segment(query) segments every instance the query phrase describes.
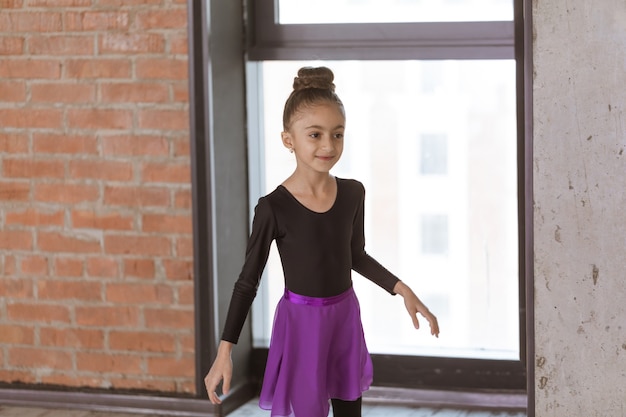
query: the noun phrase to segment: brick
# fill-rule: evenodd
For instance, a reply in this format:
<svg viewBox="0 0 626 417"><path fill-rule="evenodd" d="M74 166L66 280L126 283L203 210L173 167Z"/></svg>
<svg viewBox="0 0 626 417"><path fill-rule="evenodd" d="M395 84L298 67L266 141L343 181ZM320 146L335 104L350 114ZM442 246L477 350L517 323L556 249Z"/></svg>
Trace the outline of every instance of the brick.
<svg viewBox="0 0 626 417"><path fill-rule="evenodd" d="M169 45L170 43L169 51L171 54L178 55L183 55L188 56L188 36L183 36L173 35L169 37Z"/></svg>
<svg viewBox="0 0 626 417"><path fill-rule="evenodd" d="M0 0L0 9L13 9L22 8L23 6L23 0Z"/></svg>
<svg viewBox="0 0 626 417"><path fill-rule="evenodd" d="M77 352L76 357L77 368L82 371L86 371L102 373L142 374L142 356L136 356L117 354L113 355L105 353Z"/></svg>
<svg viewBox="0 0 626 417"><path fill-rule="evenodd" d="M104 236L104 244L105 252L109 254L157 256L168 256L171 252L171 245L170 241L167 237L159 236L144 236L108 234Z"/></svg>
<svg viewBox="0 0 626 417"><path fill-rule="evenodd" d="M84 202L95 202L99 196L99 186L92 184L79 184L57 183L41 183L35 185L34 194L35 201L66 204L76 204Z"/></svg>
<svg viewBox="0 0 626 417"><path fill-rule="evenodd" d="M181 352L184 354L194 354L195 350L195 339L193 334L188 334L190 335L181 335L179 338L179 343L181 348Z"/></svg>
<svg viewBox="0 0 626 417"><path fill-rule="evenodd" d="M194 323L194 314L193 310L158 309L146 308L144 312L145 323L148 328L155 329L186 329L188 330L193 329Z"/></svg>
<svg viewBox="0 0 626 417"><path fill-rule="evenodd" d="M152 352L167 353L176 351L176 340L174 335L160 332L119 331L111 331L109 335L109 348L113 350Z"/></svg>
<svg viewBox="0 0 626 417"><path fill-rule="evenodd" d="M82 376L74 373L49 371L39 376L40 381L37 381L41 384L50 384L58 386L69 387L103 388L102 377L93 377L88 375Z"/></svg>
<svg viewBox="0 0 626 417"><path fill-rule="evenodd" d="M112 54L134 54L157 53L165 53L165 40L163 35L154 33L124 33L120 34L114 33L104 33L99 35L99 52L101 55Z"/></svg>
<svg viewBox="0 0 626 417"><path fill-rule="evenodd" d="M110 78L114 79L131 78L131 64L130 60L114 59L84 59L70 60L68 59L66 63L66 78L91 79L105 79ZM2 72L0 66L0 74Z"/></svg>
<svg viewBox="0 0 626 417"><path fill-rule="evenodd" d="M34 373L27 371L8 369L0 369L0 381L9 381L13 383L18 383L18 382L30 384L34 384L36 382L36 376Z"/></svg>
<svg viewBox="0 0 626 417"><path fill-rule="evenodd" d="M31 102L54 103L91 103L95 101L96 93L95 85L70 83L66 84L31 84Z"/></svg>
<svg viewBox="0 0 626 417"><path fill-rule="evenodd" d="M18 182L4 181L0 180L0 201L28 201L30 198L30 189L31 187L29 182Z"/></svg>
<svg viewBox="0 0 626 417"><path fill-rule="evenodd" d="M86 7L92 5L92 0L28 0L28 5L31 7L54 7L58 8L63 7Z"/></svg>
<svg viewBox="0 0 626 417"><path fill-rule="evenodd" d="M187 10L184 8L173 9L169 8L170 9L141 11L136 13L136 22L139 28L144 30L157 29L172 29L187 28Z"/></svg>
<svg viewBox="0 0 626 417"><path fill-rule="evenodd" d="M30 326L10 325L0 324L0 343L3 344L15 345L24 344L33 344L34 340L34 328Z"/></svg>
<svg viewBox="0 0 626 417"><path fill-rule="evenodd" d="M0 39L0 56L18 55L22 55L24 52L24 47L25 41L23 37L6 36L2 36Z"/></svg>
<svg viewBox="0 0 626 417"><path fill-rule="evenodd" d="M190 165L186 163L184 164L158 163L146 163L143 168L142 173L142 177L145 182L176 183L191 183L191 178Z"/></svg>
<svg viewBox="0 0 626 417"><path fill-rule="evenodd" d="M122 135L118 136L102 137L102 146L104 155L127 156L169 156L169 144L166 138L158 136L147 136Z"/></svg>
<svg viewBox="0 0 626 417"><path fill-rule="evenodd" d="M144 129L173 130L189 130L189 115L187 110L150 110L142 110L138 111L138 127Z"/></svg>
<svg viewBox="0 0 626 417"><path fill-rule="evenodd" d="M5 215L7 224L29 226L63 226L64 222L64 212L61 210L46 210L31 208L23 210L6 211Z"/></svg>
<svg viewBox="0 0 626 417"><path fill-rule="evenodd" d="M124 162L101 160L74 160L69 162L69 170L71 178L78 179L97 179L113 181L130 181L133 177L133 168L131 162Z"/></svg>
<svg viewBox="0 0 626 417"><path fill-rule="evenodd" d="M61 61L45 59L0 59L0 78L25 79L59 79L61 75Z"/></svg>
<svg viewBox="0 0 626 417"><path fill-rule="evenodd" d="M98 257L96 258L91 258L87 259L87 272L88 276L95 277L101 277L114 278L119 276L119 271L118 262L116 259L109 257Z"/></svg>
<svg viewBox="0 0 626 417"><path fill-rule="evenodd" d="M93 210L74 210L71 214L72 224L74 228L85 228L105 230L132 230L133 226L133 215L126 215L116 212L100 213Z"/></svg>
<svg viewBox="0 0 626 417"><path fill-rule="evenodd" d="M138 207L167 207L170 203L170 194L168 189L160 187L152 187L143 185L141 186L105 186L104 193L104 204L115 206Z"/></svg>
<svg viewBox="0 0 626 417"><path fill-rule="evenodd" d="M150 58L145 59L137 59L136 66L136 74L139 79L153 79L176 80L188 80L188 64L187 60L178 59Z"/></svg>
<svg viewBox="0 0 626 417"><path fill-rule="evenodd" d="M76 324L84 326L105 327L109 328L114 327L136 327L139 322L139 308L135 306L97 306L91 305L89 306L79 306L75 307Z"/></svg>
<svg viewBox="0 0 626 417"><path fill-rule="evenodd" d="M12 300L21 299L28 299L33 297L33 283L31 279L20 277L22 278L14 278L9 276L16 274L10 271L6 271L6 264L5 266L5 278L0 278L0 294Z"/></svg>
<svg viewBox="0 0 626 417"><path fill-rule="evenodd" d="M101 92L102 102L109 103L166 103L169 99L169 90L166 84L158 82L134 82L132 83L105 83L101 84Z"/></svg>
<svg viewBox="0 0 626 417"><path fill-rule="evenodd" d="M156 376L179 377L188 377L190 378L194 376L195 368L195 362L193 356L189 357L180 358L166 357L153 357L147 358L147 370L148 374Z"/></svg>
<svg viewBox="0 0 626 417"><path fill-rule="evenodd" d="M8 277L16 275L17 271L17 261L15 256L9 255L5 255L4 258L4 272L5 276L9 276ZM3 293L8 293L7 287L8 288L10 288L6 285L4 285L5 292ZM7 281L10 283L13 281Z"/></svg>
<svg viewBox="0 0 626 417"><path fill-rule="evenodd" d="M150 259L123 259L124 276L126 277L147 279L151 279L155 277L155 264L154 260Z"/></svg>
<svg viewBox="0 0 626 417"><path fill-rule="evenodd" d="M193 240L190 236L189 238L185 237L180 237L180 236L175 239L176 256L183 257L193 257Z"/></svg>
<svg viewBox="0 0 626 417"><path fill-rule="evenodd" d="M3 165L2 173L5 178L50 178L63 179L65 176L65 162L58 160L45 160L23 159L5 159Z"/></svg>
<svg viewBox="0 0 626 417"><path fill-rule="evenodd" d="M178 304L182 306L187 306L185 305L193 306L195 301L194 289L193 282L188 281L183 285L178 287Z"/></svg>
<svg viewBox="0 0 626 417"><path fill-rule="evenodd" d="M144 5L163 5L163 0L97 0L97 5L101 7L118 7L122 6L127 7L132 7Z"/></svg>
<svg viewBox="0 0 626 417"><path fill-rule="evenodd" d="M65 281L48 279L37 282L38 294L39 299L46 300L72 300L101 301L101 285L99 282L85 281Z"/></svg>
<svg viewBox="0 0 626 417"><path fill-rule="evenodd" d="M171 378L157 380L153 379L145 379L122 377L124 378L114 378L112 377L107 379L111 382L111 388L122 390L147 390L159 392L176 392L177 388L177 385L175 380Z"/></svg>
<svg viewBox="0 0 626 417"><path fill-rule="evenodd" d="M9 33L13 32L57 32L62 30L62 15L58 12L48 12L40 11L34 12L15 11L0 13L0 26L5 31Z"/></svg>
<svg viewBox="0 0 626 417"><path fill-rule="evenodd" d="M106 287L106 300L113 303L144 304L171 304L173 301L173 292L170 286L166 285L157 285L150 283L128 283L108 283Z"/></svg>
<svg viewBox="0 0 626 417"><path fill-rule="evenodd" d="M179 381L179 383L177 383L177 392L186 394L195 395L196 391L195 386L195 381L192 379L187 379L185 380Z"/></svg>
<svg viewBox="0 0 626 417"><path fill-rule="evenodd" d="M59 109L47 109L25 108L0 108L0 126L4 127L27 128L62 128L63 120L63 111Z"/></svg>
<svg viewBox="0 0 626 417"><path fill-rule="evenodd" d="M7 317L12 320L28 322L49 323L61 322L62 323L69 323L70 319L70 314L68 306L44 304L40 302L35 304L29 303L11 303L6 305Z"/></svg>
<svg viewBox="0 0 626 417"><path fill-rule="evenodd" d="M54 268L56 277L82 277L84 272L84 261L80 258L57 256L54 260Z"/></svg>
<svg viewBox="0 0 626 417"><path fill-rule="evenodd" d="M12 133L0 132L0 153L27 153L29 149L29 142L28 135L23 133Z"/></svg>
<svg viewBox="0 0 626 417"><path fill-rule="evenodd" d="M142 218L142 230L148 232L175 233L183 234L186 233L191 233L192 229L192 221L190 215L159 214L144 214Z"/></svg>
<svg viewBox="0 0 626 417"><path fill-rule="evenodd" d="M22 102L26 101L26 83L22 81L0 81L0 97L3 102Z"/></svg>
<svg viewBox="0 0 626 417"><path fill-rule="evenodd" d="M189 90L187 82L172 82L173 97L173 101L180 103L189 103L189 94L188 90Z"/></svg>
<svg viewBox="0 0 626 417"><path fill-rule="evenodd" d="M83 235L68 235L57 232L44 232L40 230L38 233L37 243L39 249L47 252L60 253L101 253L101 247L100 240L91 236Z"/></svg>
<svg viewBox="0 0 626 417"><path fill-rule="evenodd" d="M28 250L32 249L33 243L33 238L32 233L27 231L13 230L0 230L0 249L15 250Z"/></svg>
<svg viewBox="0 0 626 417"><path fill-rule="evenodd" d="M102 349L104 346L104 333L102 330L86 329L81 329L68 327L64 328L46 327L41 327L39 333L40 344L43 346L68 347L79 349Z"/></svg>
<svg viewBox="0 0 626 417"><path fill-rule="evenodd" d="M44 368L59 370L69 370L73 368L72 353L65 351L50 349L31 348L19 347L14 347L9 349L9 365L17 367Z"/></svg>
<svg viewBox="0 0 626 417"><path fill-rule="evenodd" d="M191 190L181 190L175 192L174 199L174 207L184 209L191 209L192 201L192 197Z"/></svg>
<svg viewBox="0 0 626 417"><path fill-rule="evenodd" d="M116 11L85 11L83 12L69 12L65 13L65 27L66 31L97 31L124 30L129 28L130 21L128 12Z"/></svg>
<svg viewBox="0 0 626 417"><path fill-rule="evenodd" d="M75 135L48 133L33 133L33 152L36 154L87 154L92 155L98 153L98 144L96 135Z"/></svg>
<svg viewBox="0 0 626 417"><path fill-rule="evenodd" d="M173 139L172 143L173 147L173 156L178 157L183 157L187 158L191 155L190 146L190 138L186 137L180 137Z"/></svg>
<svg viewBox="0 0 626 417"><path fill-rule="evenodd" d="M132 111L111 109L92 109L69 109L67 115L67 120L68 126L72 128L91 129L132 129L133 119Z"/></svg>
<svg viewBox="0 0 626 417"><path fill-rule="evenodd" d="M178 259L163 259L163 265L165 270L165 274L168 279L177 280L193 280L193 269L194 265L192 260L182 260Z"/></svg>
<svg viewBox="0 0 626 417"><path fill-rule="evenodd" d="M55 35L51 36L33 36L28 39L28 50L31 55L53 55L62 56L95 55L95 37L91 35L87 36L82 35L78 36L74 35Z"/></svg>
<svg viewBox="0 0 626 417"><path fill-rule="evenodd" d="M37 255L33 255L22 257L20 263L20 268L23 275L36 276L45 276L49 274L48 259L45 257Z"/></svg>

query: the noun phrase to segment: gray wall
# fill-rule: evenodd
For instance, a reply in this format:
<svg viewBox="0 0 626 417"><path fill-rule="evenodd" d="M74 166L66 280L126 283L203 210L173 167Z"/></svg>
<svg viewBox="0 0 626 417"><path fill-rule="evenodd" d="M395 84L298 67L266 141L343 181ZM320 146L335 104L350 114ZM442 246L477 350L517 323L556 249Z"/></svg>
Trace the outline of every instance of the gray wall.
<svg viewBox="0 0 626 417"><path fill-rule="evenodd" d="M535 410L537 416L626 416L626 163L626 2L622 0L553 0L549 1L533 1L534 41L534 82L533 91L534 133L535 333Z"/></svg>

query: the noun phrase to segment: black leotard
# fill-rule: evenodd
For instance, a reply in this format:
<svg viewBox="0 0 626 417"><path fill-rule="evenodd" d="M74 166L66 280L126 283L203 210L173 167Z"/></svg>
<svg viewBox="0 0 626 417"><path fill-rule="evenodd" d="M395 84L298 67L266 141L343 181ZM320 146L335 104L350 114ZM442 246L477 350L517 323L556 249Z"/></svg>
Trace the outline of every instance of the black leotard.
<svg viewBox="0 0 626 417"><path fill-rule="evenodd" d="M364 247L364 203L365 189L359 181L337 178L337 194L333 206L324 213L315 212L305 207L282 185L265 197L260 198L256 207L251 233L247 246L245 261L240 276L235 284L223 333L222 340L236 343L257 290L260 278L267 261L271 242L276 241L283 269L286 288L297 294L314 297L328 297L340 294L352 286L351 269L355 270L392 294L395 285L399 279L366 253Z"/></svg>

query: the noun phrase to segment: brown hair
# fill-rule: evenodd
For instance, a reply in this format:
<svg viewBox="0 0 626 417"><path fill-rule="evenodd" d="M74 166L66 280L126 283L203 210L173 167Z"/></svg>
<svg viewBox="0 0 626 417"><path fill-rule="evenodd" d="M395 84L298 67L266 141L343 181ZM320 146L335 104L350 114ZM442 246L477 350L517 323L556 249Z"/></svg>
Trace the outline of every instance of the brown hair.
<svg viewBox="0 0 626 417"><path fill-rule="evenodd" d="M313 106L324 102L337 104L341 112L345 117L345 112L343 104L335 92L334 75L332 71L326 67L304 67L299 69L297 76L294 78L293 89L285 104L283 115L283 127L286 132L290 128L293 116L303 108Z"/></svg>

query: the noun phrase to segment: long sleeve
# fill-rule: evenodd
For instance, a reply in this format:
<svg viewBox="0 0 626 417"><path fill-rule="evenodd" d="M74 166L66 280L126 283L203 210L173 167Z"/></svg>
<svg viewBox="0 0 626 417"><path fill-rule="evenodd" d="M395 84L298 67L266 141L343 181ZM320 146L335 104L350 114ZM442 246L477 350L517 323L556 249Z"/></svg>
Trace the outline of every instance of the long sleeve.
<svg viewBox="0 0 626 417"><path fill-rule="evenodd" d="M351 244L352 252L352 269L359 273L393 295L395 295L393 289L399 279L368 254L365 250L364 223L364 207L365 189L360 184L360 202L354 220Z"/></svg>
<svg viewBox="0 0 626 417"><path fill-rule="evenodd" d="M252 231L247 244L245 261L238 279L235 283L221 340L237 343L242 329L252 303L256 295L260 279L268 258L271 243L276 238L276 222L268 198L260 198L256 207L252 227Z"/></svg>

